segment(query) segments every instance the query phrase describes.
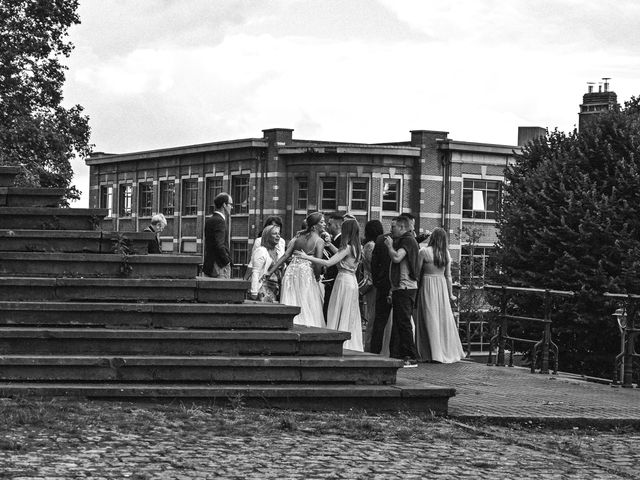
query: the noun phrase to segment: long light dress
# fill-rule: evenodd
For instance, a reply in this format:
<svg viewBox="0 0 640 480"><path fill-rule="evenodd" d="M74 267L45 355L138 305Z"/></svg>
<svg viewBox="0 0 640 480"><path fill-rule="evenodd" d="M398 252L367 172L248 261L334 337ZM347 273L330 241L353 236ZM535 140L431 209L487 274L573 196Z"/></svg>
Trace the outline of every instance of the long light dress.
<svg viewBox="0 0 640 480"><path fill-rule="evenodd" d="M343 343L344 348L362 352L363 350L362 325L359 304L359 294L357 278L355 274L358 264L358 262L351 252L342 260L338 264L338 273L335 280L328 306L327 315L327 328L349 332L351 333L351 338Z"/></svg>
<svg viewBox="0 0 640 480"><path fill-rule="evenodd" d="M297 306L301 308L300 314L296 315L293 320L294 324L316 327L324 327L323 304L321 290L310 261L302 259L297 256L293 256L291 261L285 271L282 281L280 303L288 305Z"/></svg>
<svg viewBox="0 0 640 480"><path fill-rule="evenodd" d="M460 340L458 330L451 307L446 276L450 271L451 258L447 251L447 266L439 268L435 266L434 261L433 247L422 247L419 252L422 268L422 284L418 294L418 305L416 322L416 344L419 360L424 361L430 360L443 363L453 363L459 361L466 356Z"/></svg>

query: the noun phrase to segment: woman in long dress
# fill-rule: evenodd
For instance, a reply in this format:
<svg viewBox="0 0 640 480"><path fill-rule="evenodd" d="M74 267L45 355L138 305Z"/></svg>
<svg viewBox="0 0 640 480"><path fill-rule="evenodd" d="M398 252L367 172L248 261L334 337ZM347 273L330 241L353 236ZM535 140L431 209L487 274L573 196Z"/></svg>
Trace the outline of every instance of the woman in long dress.
<svg viewBox="0 0 640 480"><path fill-rule="evenodd" d="M322 296L318 280L320 273L320 266L314 267L311 262L295 255L287 267L283 276L280 295L280 303L300 307L302 312L293 318L294 324L316 327L324 327L323 306ZM306 217L307 228L289 243L286 252L270 268L266 274L269 275L279 268L281 264L291 257L294 251L303 251L313 257L321 257L323 253L324 243L319 234L324 231L325 225L323 213L315 212Z"/></svg>
<svg viewBox="0 0 640 480"><path fill-rule="evenodd" d="M280 241L280 227L276 225L268 225L263 230L260 240L260 244L253 250L251 260L252 267L251 276L251 284L250 291L251 299L269 303L277 303L279 296L279 281L275 274L269 277L265 275L273 263L277 261L279 257L277 247Z"/></svg>
<svg viewBox="0 0 640 480"><path fill-rule="evenodd" d="M353 219L343 221L341 232L341 242L339 250L329 259L311 257L303 252L297 252L301 258L325 267L338 264L338 273L335 280L327 311L327 328L350 332L352 337L344 342L344 348L363 352L362 325L359 304L359 293L358 284L355 273L362 256L362 250L359 235L359 223Z"/></svg>
<svg viewBox="0 0 640 480"><path fill-rule="evenodd" d="M431 235L428 246L420 248L419 257L422 272L421 285L418 294L418 303L416 325L416 343L419 360L424 361L433 361L443 363L455 363L466 356L460 340L457 326L452 311L450 302L456 299L452 292L451 269L451 258L449 253L446 232L441 228L436 228Z"/></svg>

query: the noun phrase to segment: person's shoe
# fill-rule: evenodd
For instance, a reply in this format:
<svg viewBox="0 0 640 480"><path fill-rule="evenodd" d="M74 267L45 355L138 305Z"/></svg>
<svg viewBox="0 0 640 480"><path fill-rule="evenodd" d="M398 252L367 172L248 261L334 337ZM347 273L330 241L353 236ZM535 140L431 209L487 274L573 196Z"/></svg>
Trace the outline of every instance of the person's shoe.
<svg viewBox="0 0 640 480"><path fill-rule="evenodd" d="M416 360L412 359L405 359L404 362L403 368L416 368L418 365Z"/></svg>

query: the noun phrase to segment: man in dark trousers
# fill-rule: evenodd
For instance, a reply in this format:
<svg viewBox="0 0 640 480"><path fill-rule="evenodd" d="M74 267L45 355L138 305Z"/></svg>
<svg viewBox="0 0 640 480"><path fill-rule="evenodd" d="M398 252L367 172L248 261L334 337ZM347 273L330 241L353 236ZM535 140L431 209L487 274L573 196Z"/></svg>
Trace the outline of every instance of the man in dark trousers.
<svg viewBox="0 0 640 480"><path fill-rule="evenodd" d="M223 192L217 195L214 200L215 211L205 222L205 236L203 269L203 275L207 277L230 279L231 267L231 262L227 231L227 221L233 206L232 198L228 194Z"/></svg>
<svg viewBox="0 0 640 480"><path fill-rule="evenodd" d="M334 213L329 216L327 223L327 231L331 237L330 245L325 246L324 253L324 258L329 258L340 248L341 236L341 228L344 218L343 216L337 213ZM336 276L337 276L338 270L337 266L332 266L326 268L323 278L324 290L324 297L323 312L326 324L329 302Z"/></svg>
<svg viewBox="0 0 640 480"><path fill-rule="evenodd" d="M392 219L392 238L388 237L384 239L391 260L389 277L391 286L393 317L390 352L390 357L404 359L404 367L417 367L417 353L411 323L411 317L417 291L420 272L418 261L418 252L419 248L412 227L411 222L407 217L399 216Z"/></svg>

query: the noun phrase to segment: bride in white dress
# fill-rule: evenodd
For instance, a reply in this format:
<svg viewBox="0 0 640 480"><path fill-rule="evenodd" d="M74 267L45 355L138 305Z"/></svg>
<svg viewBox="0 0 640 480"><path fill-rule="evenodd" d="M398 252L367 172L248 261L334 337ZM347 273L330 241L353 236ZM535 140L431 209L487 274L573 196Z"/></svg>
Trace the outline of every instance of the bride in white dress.
<svg viewBox="0 0 640 480"><path fill-rule="evenodd" d="M323 304L322 295L318 279L322 267L312 265L310 261L302 259L298 256L294 256L286 268L282 281L280 303L300 307L302 312L293 319L295 324L316 327L324 327ZM284 262L291 257L294 251L302 250L309 255L318 258L322 258L325 242L319 235L324 231L326 224L322 213L317 212L308 215L305 221L307 228L291 241L284 255L278 259L267 272L267 276L277 269Z"/></svg>

